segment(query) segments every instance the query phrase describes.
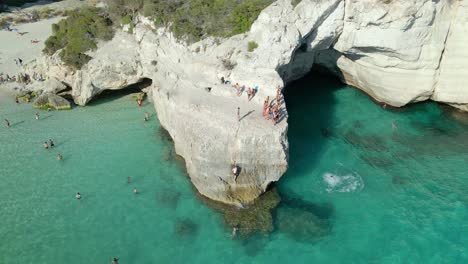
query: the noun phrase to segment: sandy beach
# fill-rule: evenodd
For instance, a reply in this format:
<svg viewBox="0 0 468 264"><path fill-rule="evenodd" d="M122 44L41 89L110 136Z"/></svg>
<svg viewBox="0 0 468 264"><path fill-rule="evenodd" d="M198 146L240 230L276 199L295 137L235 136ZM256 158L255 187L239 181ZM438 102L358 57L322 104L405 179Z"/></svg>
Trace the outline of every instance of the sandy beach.
<svg viewBox="0 0 468 264"><path fill-rule="evenodd" d="M64 17L57 17L55 18L47 19L32 23L22 24L16 26L12 26L12 28L17 30L17 32L13 32L4 30L0 31L0 56L0 72L11 75L17 74L20 68L16 64L14 60L20 57L23 61L23 65L40 55L44 46L44 42L52 33L51 25L60 21ZM32 43L31 40L38 40L38 43ZM26 33L26 34L20 36L19 32Z"/></svg>

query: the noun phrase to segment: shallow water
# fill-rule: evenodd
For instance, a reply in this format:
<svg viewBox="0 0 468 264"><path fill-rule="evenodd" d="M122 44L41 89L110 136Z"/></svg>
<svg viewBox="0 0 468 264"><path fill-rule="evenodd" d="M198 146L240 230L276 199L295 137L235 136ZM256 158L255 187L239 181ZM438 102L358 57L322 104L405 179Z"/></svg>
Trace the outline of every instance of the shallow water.
<svg viewBox="0 0 468 264"><path fill-rule="evenodd" d="M316 74L288 86L286 96L290 117L290 169L277 186L283 199L274 214L275 231L269 235L258 234L249 238L232 240L220 214L198 199L182 167L177 160L171 143L160 127L151 103L138 108L131 96L114 96L87 107L64 112L41 112L41 121L34 120L34 110L27 104L16 105L12 100L0 99L0 118L10 118L12 125L10 129L0 126L1 157L0 162L0 212L2 216L0 252L0 263L109 263L109 257L119 256L121 263L288 263L292 262L341 263L466 263L468 259L467 244L468 220L468 125L456 121L436 104L419 104L397 112L383 109L357 90L345 87L332 79ZM51 137L57 143L54 149L45 150L40 145ZM153 114L150 122L143 122L145 110ZM75 192L81 192L82 200L74 199ZM63 154L64 160L56 161L57 153ZM140 192L137 196L131 192L135 186ZM132 176L132 184L127 184L127 176Z"/></svg>

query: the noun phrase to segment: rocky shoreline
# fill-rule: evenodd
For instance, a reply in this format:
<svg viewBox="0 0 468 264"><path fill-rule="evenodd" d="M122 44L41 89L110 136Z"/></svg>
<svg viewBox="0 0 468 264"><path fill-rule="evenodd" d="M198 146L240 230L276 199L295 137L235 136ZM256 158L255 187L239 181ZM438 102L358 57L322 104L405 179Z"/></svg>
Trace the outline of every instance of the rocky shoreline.
<svg viewBox="0 0 468 264"><path fill-rule="evenodd" d="M283 102L282 110L283 119L277 126L262 117L262 102L268 96L275 98L276 89L307 74L315 64L320 64L335 72L343 81L364 91L378 101L395 107L426 100L433 100L467 110L468 92L463 88L466 66L461 58L468 57L468 53L461 46L462 30L468 22L462 19L468 10L467 1L394 1L387 3L375 0L331 0L323 1L303 0L294 7L289 0L278 0L261 13L249 32L226 39L208 38L194 44L187 44L177 39L164 28L156 28L150 19L141 17L130 33L128 26L118 31L111 41L100 43L98 49L88 53L93 58L81 69L72 71L61 62L57 54L50 56L40 56L23 68L26 74L41 74L60 81L72 88L71 93L76 104L84 105L105 90L119 90L148 79L152 81L147 94L154 102L161 123L173 138L177 154L184 157L191 180L201 194L211 199L229 204L239 205L251 203L266 190L271 183L279 180L288 167L287 110ZM239 97L231 86L219 83L221 77L248 87L260 87L258 94L249 102L245 95ZM241 168L240 176L235 177L231 171L233 163ZM243 117L240 122L235 115L238 107ZM249 48L249 43L256 43L255 48Z"/></svg>

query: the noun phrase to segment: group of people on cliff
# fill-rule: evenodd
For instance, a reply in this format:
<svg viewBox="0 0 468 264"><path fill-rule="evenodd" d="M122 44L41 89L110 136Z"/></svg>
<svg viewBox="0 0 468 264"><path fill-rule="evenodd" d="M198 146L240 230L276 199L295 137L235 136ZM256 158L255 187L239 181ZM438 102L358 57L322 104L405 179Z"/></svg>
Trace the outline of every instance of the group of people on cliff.
<svg viewBox="0 0 468 264"><path fill-rule="evenodd" d="M258 86L252 87L254 88L248 87L244 86L246 85L241 85L238 83L235 84L231 86L236 90L236 92L237 96L241 97L245 90L245 93L246 91L248 101L250 101L258 92L259 88ZM221 77L221 84L231 84L231 82L223 77Z"/></svg>
<svg viewBox="0 0 468 264"><path fill-rule="evenodd" d="M263 107L263 115L267 120L272 120L275 125L280 121L281 113L281 105L283 97L282 94L282 89L278 85L275 99L271 101L269 96L265 99ZM247 87L238 83L231 86L236 90L237 96L241 96L245 90L248 96L247 98L249 102L257 93L260 87L256 86L253 88ZM221 84L231 84L231 82L223 77L221 77ZM237 115L240 122L240 110L238 107Z"/></svg>
<svg viewBox="0 0 468 264"><path fill-rule="evenodd" d="M277 88L276 98L270 101L270 97L269 96L265 99L263 107L263 115L266 119L271 120L272 120L275 125L279 122L280 118L280 111L282 99L282 95L281 88L279 85Z"/></svg>

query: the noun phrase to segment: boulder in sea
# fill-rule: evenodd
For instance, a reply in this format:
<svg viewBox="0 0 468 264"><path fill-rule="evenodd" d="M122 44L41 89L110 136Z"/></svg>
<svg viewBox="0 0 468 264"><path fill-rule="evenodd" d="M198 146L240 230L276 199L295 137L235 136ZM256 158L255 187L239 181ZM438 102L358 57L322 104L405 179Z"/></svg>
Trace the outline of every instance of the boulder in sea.
<svg viewBox="0 0 468 264"><path fill-rule="evenodd" d="M260 196L254 203L242 208L217 202L200 196L205 203L209 206L216 209L222 213L224 217L224 221L230 232L234 227L238 227L238 233L243 239L248 238L258 233L261 234L270 234L274 229L272 212L277 206L281 200L276 188L272 188Z"/></svg>
<svg viewBox="0 0 468 264"><path fill-rule="evenodd" d="M46 110L50 108L57 110L69 110L71 109L71 105L69 101L62 97L52 93L44 93L38 97L37 98L34 102L33 107Z"/></svg>

